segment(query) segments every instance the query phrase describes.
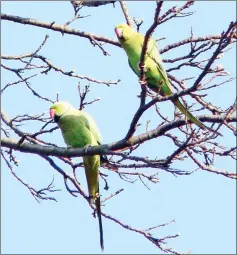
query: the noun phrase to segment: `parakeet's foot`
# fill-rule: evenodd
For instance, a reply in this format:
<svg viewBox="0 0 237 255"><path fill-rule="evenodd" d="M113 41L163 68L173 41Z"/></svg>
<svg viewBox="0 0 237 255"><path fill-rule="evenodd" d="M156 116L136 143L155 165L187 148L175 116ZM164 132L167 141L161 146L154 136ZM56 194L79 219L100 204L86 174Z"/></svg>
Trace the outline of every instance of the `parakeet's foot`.
<svg viewBox="0 0 237 255"><path fill-rule="evenodd" d="M100 197L99 193L95 193L97 194L89 195L88 198L90 204L94 209L94 205L96 205L96 200Z"/></svg>
<svg viewBox="0 0 237 255"><path fill-rule="evenodd" d="M143 67L144 74L146 71L147 73L147 69L145 63L144 66L142 66L141 65L139 61L137 64L138 71L139 70L140 72L142 67ZM145 78L143 76L143 79L140 78L139 81L140 84L144 86L147 85L147 82Z"/></svg>
<svg viewBox="0 0 237 255"><path fill-rule="evenodd" d="M85 152L87 153L89 148L92 146L89 144L88 144L84 146Z"/></svg>
<svg viewBox="0 0 237 255"><path fill-rule="evenodd" d="M139 79L139 83L143 86L145 86L147 83L146 78L145 80Z"/></svg>
<svg viewBox="0 0 237 255"><path fill-rule="evenodd" d="M93 200L94 203L95 195L90 195L88 198L91 200Z"/></svg>
<svg viewBox="0 0 237 255"><path fill-rule="evenodd" d="M100 196L98 192L96 194L92 195L89 196L89 198L94 200L98 198Z"/></svg>
<svg viewBox="0 0 237 255"><path fill-rule="evenodd" d="M137 64L137 67L140 72L142 67L139 61ZM148 70L145 64L144 63L143 70L145 72L149 71Z"/></svg>

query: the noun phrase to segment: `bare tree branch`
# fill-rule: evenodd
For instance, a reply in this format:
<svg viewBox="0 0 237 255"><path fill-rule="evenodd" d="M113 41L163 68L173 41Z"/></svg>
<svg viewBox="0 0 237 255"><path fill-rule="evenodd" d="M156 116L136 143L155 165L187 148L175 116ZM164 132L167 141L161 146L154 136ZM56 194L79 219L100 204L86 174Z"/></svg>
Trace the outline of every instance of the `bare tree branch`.
<svg viewBox="0 0 237 255"><path fill-rule="evenodd" d="M53 22L50 23L44 22L37 20L28 18L24 18L17 16L5 14L2 13L1 15L1 19L10 21L26 25L30 25L44 28L55 31L60 32L63 34L67 34L74 35L85 38L89 39L92 37L96 40L107 43L109 43L116 46L121 47L119 43L118 42L108 38L102 37L104 36L99 36L89 33L73 29L62 25L58 25Z"/></svg>
<svg viewBox="0 0 237 255"><path fill-rule="evenodd" d="M232 173L227 164L225 169L219 169L217 159L236 160L236 152L237 148L235 144L226 145L225 140L205 130L200 130L185 119L179 117L177 112L172 120L163 113L156 103L166 101L188 95L194 101L188 109L192 112L211 112L212 115L198 115L197 119L215 126L226 134L236 137L236 102L230 101L228 106L222 107L209 101L208 92L221 86L232 85L234 79L221 63L215 66L214 63L233 50L236 42L236 22L231 22L222 34L194 37L193 28L189 37L178 42L167 45L159 53L178 50L173 58L162 60L170 65L167 71L170 82L176 92L172 96L162 97L149 91L143 84L145 80L145 58L149 39L158 25L192 15L194 11L188 11L195 1L187 1L178 7L174 6L162 13L162 8L166 1L156 1L156 7L153 23L146 32L140 62L140 73L141 93L139 97L140 104L132 119L125 136L117 141L87 148L69 148L59 147L51 142L49 137L58 127L52 124L52 120L43 113L31 114L24 112L10 118L5 111L1 110L2 127L1 155L12 175L27 188L36 200L57 200L51 194L56 191L52 182L44 188L37 190L17 176L13 168L19 164L14 152L28 153L28 155L38 155L42 160L46 161L55 172L61 176L66 190L73 197L85 199L92 210L95 210L94 205L90 206L87 192L83 188L78 179L77 172L84 168L83 162L79 157L79 162L74 161L75 157L94 155L110 155L107 163L101 163L101 168L106 168L107 174L100 170L100 176L107 191L110 187L110 175L116 178L122 183L132 184L138 182L150 190L153 185L159 185L162 170L174 176L188 176L199 170L222 176L229 179L237 179L236 173ZM1 55L2 62L1 66L4 71L14 76L16 80L7 81L2 88L1 93L5 97L16 86L22 86L23 90L29 91L39 100L43 100L50 104L55 101L46 96L39 93L33 82L39 78L55 71L59 74L71 78L79 79L81 83L78 82L78 109L101 100L93 95L89 100L88 95L93 86L82 84L83 80L109 86L118 84L120 80L98 80L92 77L77 74L74 69L65 70L47 58L47 56L39 53L47 42L47 35L35 50L30 53L15 56ZM121 47L118 42L104 36L97 35L68 27L73 22L88 15L82 16L78 13L84 7L97 7L117 2L115 1L70 1L74 9L74 15L66 20L63 25L1 13L1 19L6 21L43 28L53 32L86 38L87 42L98 48L105 56L111 54L104 45L109 44L117 47ZM102 210L102 215L125 229L141 235L165 253L181 254L175 250L165 245L168 240L178 238L178 234L164 236L157 238L150 232L169 225L172 221L142 229L135 228L123 222ZM170 151L162 158L158 155L151 158L147 155L140 155L139 150L145 142L161 137L165 137L167 144L172 146ZM151 120L140 121L146 111L153 106L161 122L155 128L151 129ZM133 26L125 1L120 1L116 9L123 14L128 25ZM112 193L102 200L104 205L125 190L119 187L117 191ZM176 75L177 71L190 69L198 72L197 77L191 74L183 77ZM133 17L138 31L143 21ZM192 169L185 167L187 158L191 159ZM135 134L138 126L142 127L144 133ZM71 172L64 171L60 164L70 168ZM188 46L187 51L178 51L182 46ZM55 92L53 98L59 101L59 93ZM190 104L186 98L182 98L184 105ZM184 167L176 168L177 163L183 163ZM160 38L155 41L164 39Z"/></svg>
<svg viewBox="0 0 237 255"><path fill-rule="evenodd" d="M186 120L178 119L180 120L173 121L169 123L143 134L133 137L128 141L124 139L119 141L108 144L97 146L90 147L86 150L83 148L63 148L51 146L45 146L27 143L23 143L19 144L17 140L6 138L1 138L1 143L2 147L10 148L16 150L23 152L30 153L55 156L68 157L75 157L89 155L103 155L101 154L109 155L113 155L113 150L120 150L128 148L135 145L161 136L166 132L177 127L179 127L186 124ZM225 117L215 116L197 116L198 119L204 122L217 123L221 123ZM237 122L237 117L229 117L225 120L228 122Z"/></svg>
<svg viewBox="0 0 237 255"><path fill-rule="evenodd" d="M120 4L125 17L126 21L129 26L132 26L131 19L129 16L127 8L125 1L119 1Z"/></svg>

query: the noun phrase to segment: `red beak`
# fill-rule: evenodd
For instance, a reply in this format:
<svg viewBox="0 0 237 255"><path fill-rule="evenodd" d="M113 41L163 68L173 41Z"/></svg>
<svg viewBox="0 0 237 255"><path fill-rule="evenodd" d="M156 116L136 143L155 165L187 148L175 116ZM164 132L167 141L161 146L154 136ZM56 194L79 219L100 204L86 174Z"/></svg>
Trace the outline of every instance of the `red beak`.
<svg viewBox="0 0 237 255"><path fill-rule="evenodd" d="M55 111L52 109L50 109L50 117L53 119L55 115Z"/></svg>
<svg viewBox="0 0 237 255"><path fill-rule="evenodd" d="M123 30L120 28L115 28L115 32L118 38L122 38L123 34Z"/></svg>

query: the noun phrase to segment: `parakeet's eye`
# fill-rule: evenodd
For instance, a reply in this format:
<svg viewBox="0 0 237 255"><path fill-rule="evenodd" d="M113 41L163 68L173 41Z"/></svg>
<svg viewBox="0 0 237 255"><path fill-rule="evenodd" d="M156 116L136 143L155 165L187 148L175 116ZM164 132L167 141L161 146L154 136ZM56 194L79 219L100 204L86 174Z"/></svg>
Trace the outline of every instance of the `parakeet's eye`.
<svg viewBox="0 0 237 255"><path fill-rule="evenodd" d="M123 30L120 28L115 28L115 32L118 38L123 38Z"/></svg>

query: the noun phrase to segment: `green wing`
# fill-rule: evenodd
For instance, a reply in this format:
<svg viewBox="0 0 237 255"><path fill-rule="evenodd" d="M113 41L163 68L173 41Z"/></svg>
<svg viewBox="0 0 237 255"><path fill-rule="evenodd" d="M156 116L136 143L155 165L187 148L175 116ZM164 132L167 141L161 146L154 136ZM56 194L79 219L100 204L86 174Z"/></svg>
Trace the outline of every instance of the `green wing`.
<svg viewBox="0 0 237 255"><path fill-rule="evenodd" d="M147 55L147 65L153 65L152 63L153 61L156 66L156 70L159 76L160 76L161 84L157 85L158 84L151 84L153 85L152 88L155 85L158 87L162 86L160 92L162 96L166 96L171 95L173 94L169 80L165 69L164 69L162 60L157 46L155 40L151 39L150 39L148 44ZM150 76L157 76L154 74Z"/></svg>
<svg viewBox="0 0 237 255"><path fill-rule="evenodd" d="M83 111L82 112L82 116L83 116L85 120L85 124L98 143L98 144L102 144L100 143L102 142L101 135L93 118L87 113Z"/></svg>
<svg viewBox="0 0 237 255"><path fill-rule="evenodd" d="M155 40L151 39L150 39L148 43L147 52L147 56L154 60L157 64L160 63L158 64L162 64L162 60L160 55L158 47Z"/></svg>
<svg viewBox="0 0 237 255"><path fill-rule="evenodd" d="M129 57L128 59L128 63L133 72L137 75L136 71L134 70L129 60Z"/></svg>

